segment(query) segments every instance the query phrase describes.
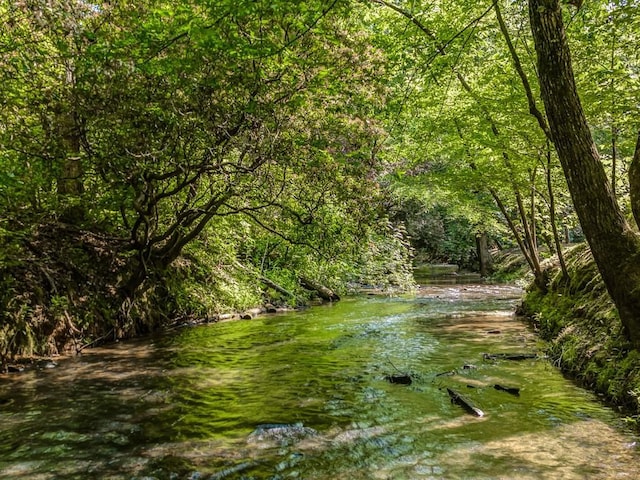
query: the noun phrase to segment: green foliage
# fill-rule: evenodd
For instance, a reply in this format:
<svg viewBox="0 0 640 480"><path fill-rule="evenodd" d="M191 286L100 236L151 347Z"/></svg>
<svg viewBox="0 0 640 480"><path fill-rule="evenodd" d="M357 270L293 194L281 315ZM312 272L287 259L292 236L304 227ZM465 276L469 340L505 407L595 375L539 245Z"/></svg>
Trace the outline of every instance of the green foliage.
<svg viewBox="0 0 640 480"><path fill-rule="evenodd" d="M393 2L413 19L375 2L283 1L112 2L93 4L75 0L0 1L0 155L0 266L4 288L5 343L44 350L29 338L62 338L57 329L79 329L85 337L124 336L161 326L173 315L207 316L228 309L243 309L265 301L288 302L287 296L260 285L260 275L302 298L298 277L307 276L342 293L357 281L387 287L410 287L413 250L423 260L473 265L476 234L484 233L507 249L528 225L550 246L552 223L576 228L574 211L555 157L546 162L547 142L529 111L526 95L492 10L473 2ZM629 2L589 2L570 23L580 86L595 136L606 153L615 136L620 171L624 171L633 152L638 54L634 48L639 16ZM538 91L524 3L500 2L506 24L536 99ZM49 237L51 257L70 262L66 270L49 258L34 260L28 245L52 224L72 248ZM560 218L551 218L545 171L549 172ZM629 186L617 173L618 194L625 200ZM26 310L9 299L31 292ZM572 289L581 290L595 272L585 272ZM549 317L549 331L561 330L560 319ZM613 150L603 158L613 170ZM35 327L40 314L50 319ZM63 282L68 291L51 287ZM72 222L75 229L58 228Z"/></svg>
<svg viewBox="0 0 640 480"><path fill-rule="evenodd" d="M368 237L368 248L363 251L360 257L359 269L354 279L359 283L375 286L384 289L406 290L412 288L414 284L411 262L413 250L405 228L402 224L396 226L390 222L385 225L382 232L372 232Z"/></svg>

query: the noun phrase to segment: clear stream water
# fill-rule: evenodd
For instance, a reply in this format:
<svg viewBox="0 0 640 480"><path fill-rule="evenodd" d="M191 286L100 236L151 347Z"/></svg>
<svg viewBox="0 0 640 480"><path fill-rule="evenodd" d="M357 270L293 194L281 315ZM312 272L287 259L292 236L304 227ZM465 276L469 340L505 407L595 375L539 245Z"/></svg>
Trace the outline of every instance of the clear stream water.
<svg viewBox="0 0 640 480"><path fill-rule="evenodd" d="M89 351L79 357L61 360L55 369L36 369L0 377L0 478L5 479L385 479L640 479L640 452L633 434L618 415L566 379L544 359L483 360L483 353L535 353L537 345L533 332L510 314L521 292L516 287L484 285L432 285L421 288L418 296L394 298L365 296L299 312L182 329L169 335ZM459 391L486 413L477 418L449 400L446 387ZM385 376L411 374L412 385L391 384ZM494 389L495 384L521 388L519 397Z"/></svg>

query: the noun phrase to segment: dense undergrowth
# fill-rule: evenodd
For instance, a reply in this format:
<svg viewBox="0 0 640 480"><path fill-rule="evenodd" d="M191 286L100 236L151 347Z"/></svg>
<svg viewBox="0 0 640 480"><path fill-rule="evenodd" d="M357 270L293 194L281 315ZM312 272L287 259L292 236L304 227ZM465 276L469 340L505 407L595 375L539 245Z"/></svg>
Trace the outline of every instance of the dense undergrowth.
<svg viewBox="0 0 640 480"><path fill-rule="evenodd" d="M402 230L389 226L379 234L371 233L362 251L338 254L332 259L253 233L251 242L210 232L187 246L180 257L166 269L147 279L143 289L132 299L123 295L122 286L130 272L130 252L126 238L93 228L81 228L53 220L26 228L1 229L0 235L0 367L5 370L9 363L32 356L49 356L80 351L89 346L132 337L180 324L217 320L220 315L268 306L299 307L314 301L315 292L301 286L300 277L313 280L340 294L346 293L357 284L371 284L383 288L407 289L412 287L411 252Z"/></svg>
<svg viewBox="0 0 640 480"><path fill-rule="evenodd" d="M640 352L634 349L626 338L616 310L607 292L587 244L580 244L567 251L566 258L570 279L564 280L559 268L548 264L550 281L546 292L532 286L527 291L523 304L523 313L530 317L541 338L546 341L546 350L552 362L568 375L584 386L600 394L609 402L618 406L631 415L640 415Z"/></svg>

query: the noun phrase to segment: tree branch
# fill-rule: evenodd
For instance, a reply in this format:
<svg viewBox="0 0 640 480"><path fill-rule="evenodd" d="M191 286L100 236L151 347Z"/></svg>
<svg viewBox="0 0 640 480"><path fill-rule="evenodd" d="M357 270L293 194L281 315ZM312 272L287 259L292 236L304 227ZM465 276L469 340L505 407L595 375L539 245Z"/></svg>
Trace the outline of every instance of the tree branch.
<svg viewBox="0 0 640 480"><path fill-rule="evenodd" d="M498 1L495 1L493 5L500 28L510 53L515 68L520 78L526 94L530 114L534 116L547 139L551 140L551 134L545 117L542 112L538 109L535 100L531 87L516 50L511 40L509 32L502 16Z"/></svg>

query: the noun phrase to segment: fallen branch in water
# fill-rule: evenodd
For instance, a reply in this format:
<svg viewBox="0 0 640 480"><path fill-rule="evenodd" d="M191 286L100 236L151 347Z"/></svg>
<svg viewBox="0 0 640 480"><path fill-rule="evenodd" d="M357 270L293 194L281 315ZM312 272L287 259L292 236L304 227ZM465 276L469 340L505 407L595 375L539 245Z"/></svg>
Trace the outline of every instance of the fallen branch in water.
<svg viewBox="0 0 640 480"><path fill-rule="evenodd" d="M452 389L446 388L452 403L458 405L462 407L469 413L478 417L484 417L484 412L477 407L468 399L459 393Z"/></svg>
<svg viewBox="0 0 640 480"><path fill-rule="evenodd" d="M534 353L513 353L515 354L499 353L493 354L487 353L483 353L483 360L507 360L518 361L528 359L534 359L538 358L538 355Z"/></svg>
<svg viewBox="0 0 640 480"><path fill-rule="evenodd" d="M512 387L504 386L499 384L495 384L494 387L496 390L503 391L510 394L515 396L519 396L520 394L520 389L516 387Z"/></svg>
<svg viewBox="0 0 640 480"><path fill-rule="evenodd" d="M391 383L398 384L409 385L412 383L412 379L410 375L406 374L399 375L393 374L394 375L389 375L385 376L385 379Z"/></svg>

